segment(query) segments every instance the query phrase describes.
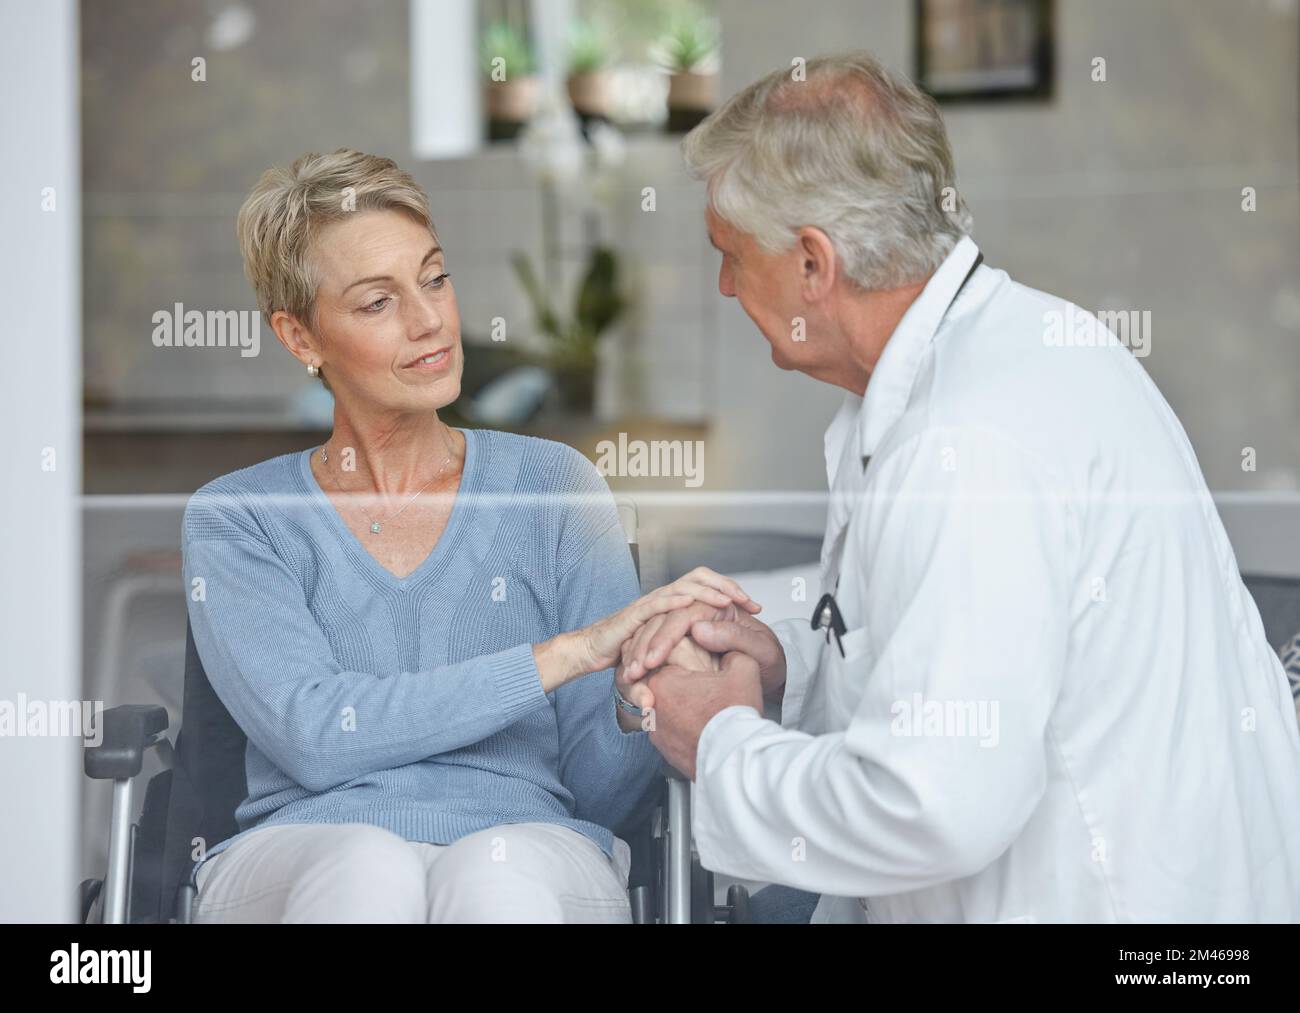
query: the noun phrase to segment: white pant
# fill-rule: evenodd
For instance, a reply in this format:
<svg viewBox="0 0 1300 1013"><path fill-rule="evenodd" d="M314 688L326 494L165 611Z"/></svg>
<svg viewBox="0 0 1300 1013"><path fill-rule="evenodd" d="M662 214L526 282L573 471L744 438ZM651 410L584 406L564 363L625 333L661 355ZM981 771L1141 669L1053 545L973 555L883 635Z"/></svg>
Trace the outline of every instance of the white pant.
<svg viewBox="0 0 1300 1013"><path fill-rule="evenodd" d="M560 825L536 822L502 825L470 834L447 846L408 841L385 829L367 824L287 824L258 828L200 866L197 877L198 894L193 914L194 922L387 922L410 923L524 922L562 923L581 922L629 923L631 919L627 890L631 849L616 837L614 862L591 839Z"/></svg>

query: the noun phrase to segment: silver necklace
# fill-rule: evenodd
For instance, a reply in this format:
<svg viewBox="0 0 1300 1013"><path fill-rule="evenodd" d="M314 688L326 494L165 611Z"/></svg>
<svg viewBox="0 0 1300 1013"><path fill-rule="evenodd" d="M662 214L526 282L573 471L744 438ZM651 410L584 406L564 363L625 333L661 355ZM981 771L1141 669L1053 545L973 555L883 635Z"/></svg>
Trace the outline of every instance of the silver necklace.
<svg viewBox="0 0 1300 1013"><path fill-rule="evenodd" d="M394 520L441 475L443 470L451 460L453 454L449 451L447 456L433 477L412 496L398 511L387 518L382 519L384 523ZM382 532L381 522L371 517L363 508L361 511L371 523L369 529L372 534L378 534ZM322 445L320 449L322 463L327 464L329 459L326 447Z"/></svg>

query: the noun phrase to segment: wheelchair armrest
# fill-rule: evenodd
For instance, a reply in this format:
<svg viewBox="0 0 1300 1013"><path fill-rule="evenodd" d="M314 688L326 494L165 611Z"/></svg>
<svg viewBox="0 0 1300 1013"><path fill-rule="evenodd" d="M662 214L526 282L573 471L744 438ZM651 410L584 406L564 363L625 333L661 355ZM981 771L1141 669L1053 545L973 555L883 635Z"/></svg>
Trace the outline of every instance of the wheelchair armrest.
<svg viewBox="0 0 1300 1013"><path fill-rule="evenodd" d="M101 716L103 736L100 745L84 747L83 763L85 774L93 779L129 780L141 771L145 750L168 740L159 738L167 730L169 722L166 709L158 705L121 705L103 712Z"/></svg>

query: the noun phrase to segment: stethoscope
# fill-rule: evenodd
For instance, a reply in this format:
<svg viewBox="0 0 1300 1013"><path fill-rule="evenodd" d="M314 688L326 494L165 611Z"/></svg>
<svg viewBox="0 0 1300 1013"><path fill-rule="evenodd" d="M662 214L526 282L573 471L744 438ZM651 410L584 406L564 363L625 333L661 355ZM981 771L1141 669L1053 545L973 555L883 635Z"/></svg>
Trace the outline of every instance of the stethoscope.
<svg viewBox="0 0 1300 1013"><path fill-rule="evenodd" d="M845 654L841 638L848 629L833 594L828 592L822 595L815 606L810 624L812 630L827 629L826 639L828 644L833 633L842 658ZM963 280L954 293L949 303L949 309L984 258L980 252ZM835 583L837 590L839 581L837 576Z"/></svg>

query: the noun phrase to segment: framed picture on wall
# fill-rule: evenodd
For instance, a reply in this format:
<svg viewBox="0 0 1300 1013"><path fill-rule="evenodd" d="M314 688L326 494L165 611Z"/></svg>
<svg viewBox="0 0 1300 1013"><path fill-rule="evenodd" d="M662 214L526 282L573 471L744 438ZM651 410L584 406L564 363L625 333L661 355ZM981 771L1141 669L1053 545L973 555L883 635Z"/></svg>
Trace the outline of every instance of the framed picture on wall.
<svg viewBox="0 0 1300 1013"><path fill-rule="evenodd" d="M1052 96L1054 47L1053 28L1054 0L916 0L916 81L940 102L1022 100L1045 100Z"/></svg>

